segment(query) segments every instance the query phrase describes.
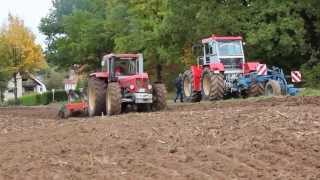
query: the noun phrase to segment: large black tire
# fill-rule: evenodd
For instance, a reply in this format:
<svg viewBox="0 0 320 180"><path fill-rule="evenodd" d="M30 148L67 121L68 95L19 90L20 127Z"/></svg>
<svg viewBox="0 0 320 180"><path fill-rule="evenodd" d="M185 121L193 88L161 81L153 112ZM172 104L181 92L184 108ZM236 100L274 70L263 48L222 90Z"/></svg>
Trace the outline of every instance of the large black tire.
<svg viewBox="0 0 320 180"><path fill-rule="evenodd" d="M210 97L212 85L212 75L213 75L210 69L206 68L203 71L201 78L201 91L202 99L205 100L210 100Z"/></svg>
<svg viewBox="0 0 320 180"><path fill-rule="evenodd" d="M249 89L248 92L248 96L250 97L254 97L263 96L265 92L265 88L263 84L261 83L253 83Z"/></svg>
<svg viewBox="0 0 320 180"><path fill-rule="evenodd" d="M89 106L88 113L90 117L95 116L100 116L103 112L105 115L106 109L106 91L107 83L102 79L101 79L94 77L90 77L88 84L88 94L87 92L88 98L88 102Z"/></svg>
<svg viewBox="0 0 320 180"><path fill-rule="evenodd" d="M225 88L224 77L222 74L212 74L211 79L211 83L210 94L209 98L211 101L222 100L224 97L224 92Z"/></svg>
<svg viewBox="0 0 320 180"><path fill-rule="evenodd" d="M111 116L113 115L117 115L121 113L122 108L121 103L122 105L121 99L122 101L121 89L118 83L109 83L107 90L106 100L107 104L106 105L106 109L107 115Z"/></svg>
<svg viewBox="0 0 320 180"><path fill-rule="evenodd" d="M193 86L194 78L193 74L191 70L188 70L184 73L183 78L183 93L184 97L187 102L191 102L195 103L196 102L200 102L202 97L201 96L201 92L199 92L195 91Z"/></svg>
<svg viewBox="0 0 320 180"><path fill-rule="evenodd" d="M153 97L152 110L156 111L160 111L165 109L167 106L166 98L167 94L167 92L166 88L164 84L156 83L158 84L153 84Z"/></svg>
<svg viewBox="0 0 320 180"><path fill-rule="evenodd" d="M265 95L268 96L281 96L282 94L281 87L278 81L273 80L269 80L266 85L265 88Z"/></svg>

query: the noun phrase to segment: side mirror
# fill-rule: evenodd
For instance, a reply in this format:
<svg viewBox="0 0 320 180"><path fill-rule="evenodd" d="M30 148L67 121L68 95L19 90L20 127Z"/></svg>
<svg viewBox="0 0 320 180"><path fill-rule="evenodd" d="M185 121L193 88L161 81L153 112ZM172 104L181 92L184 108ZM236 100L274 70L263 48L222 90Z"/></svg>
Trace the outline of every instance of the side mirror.
<svg viewBox="0 0 320 180"><path fill-rule="evenodd" d="M197 56L201 55L202 51L202 49L203 45L198 43L197 44L193 44L192 47L192 54L196 56Z"/></svg>

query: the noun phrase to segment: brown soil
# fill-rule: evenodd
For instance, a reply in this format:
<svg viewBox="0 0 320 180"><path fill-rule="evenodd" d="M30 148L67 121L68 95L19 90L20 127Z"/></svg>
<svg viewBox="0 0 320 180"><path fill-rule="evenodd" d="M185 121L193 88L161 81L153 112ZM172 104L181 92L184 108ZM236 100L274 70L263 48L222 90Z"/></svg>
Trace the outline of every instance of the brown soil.
<svg viewBox="0 0 320 180"><path fill-rule="evenodd" d="M66 121L56 120L57 107L25 108L12 108L0 109L0 179L26 179L35 180L50 179L54 180L73 179L131 179L135 180L148 179L190 179L195 180L216 179L220 180L239 179L286 179L316 180L320 178L320 97L296 97L292 98L279 98L259 100L228 101L224 102L176 105L170 105L168 111L152 113L131 113L113 117L81 118L73 118Z"/></svg>

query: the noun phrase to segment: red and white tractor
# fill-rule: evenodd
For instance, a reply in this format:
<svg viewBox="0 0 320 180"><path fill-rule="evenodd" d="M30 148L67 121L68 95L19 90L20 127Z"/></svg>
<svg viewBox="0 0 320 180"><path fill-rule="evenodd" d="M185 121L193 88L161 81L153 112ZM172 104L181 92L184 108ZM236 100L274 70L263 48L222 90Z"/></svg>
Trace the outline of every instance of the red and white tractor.
<svg viewBox="0 0 320 180"><path fill-rule="evenodd" d="M98 116L104 114L111 116L112 115L117 115L126 110L128 106L135 106L138 111L161 110L166 107L166 88L164 84L159 83L151 84L148 74L144 73L143 64L143 54L110 54L103 57L102 64L102 71L90 74L88 85L88 94L89 116Z"/></svg>
<svg viewBox="0 0 320 180"><path fill-rule="evenodd" d="M202 100L220 100L229 95L232 95L239 92L236 81L245 73L256 71L256 68L259 63L246 63L244 54L242 37L238 36L221 36L213 35L210 37L202 40L202 42L198 49L201 53L197 59L197 65L192 66L191 69L186 71L183 78L183 89L186 100L192 102L199 102Z"/></svg>

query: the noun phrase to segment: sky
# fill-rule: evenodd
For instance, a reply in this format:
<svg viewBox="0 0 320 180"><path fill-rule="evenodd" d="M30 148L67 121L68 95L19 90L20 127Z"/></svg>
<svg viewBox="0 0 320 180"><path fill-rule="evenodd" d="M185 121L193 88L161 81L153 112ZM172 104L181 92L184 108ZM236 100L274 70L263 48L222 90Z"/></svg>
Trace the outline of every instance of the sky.
<svg viewBox="0 0 320 180"><path fill-rule="evenodd" d="M45 37L39 32L38 27L40 23L41 18L45 16L49 13L49 11L52 6L51 0L0 0L0 23L2 24L6 22L9 13L18 17L24 20L25 25L37 36L37 42L43 46L44 48L45 44Z"/></svg>

